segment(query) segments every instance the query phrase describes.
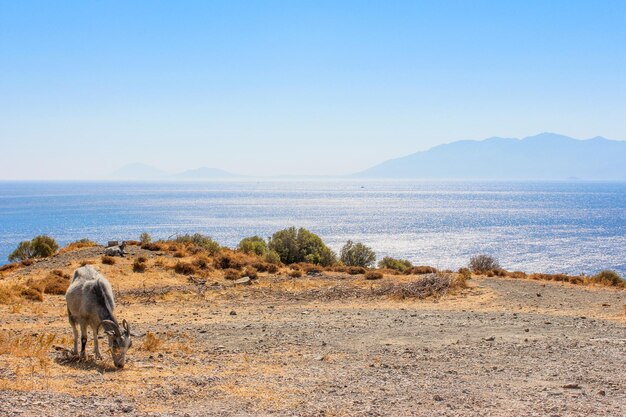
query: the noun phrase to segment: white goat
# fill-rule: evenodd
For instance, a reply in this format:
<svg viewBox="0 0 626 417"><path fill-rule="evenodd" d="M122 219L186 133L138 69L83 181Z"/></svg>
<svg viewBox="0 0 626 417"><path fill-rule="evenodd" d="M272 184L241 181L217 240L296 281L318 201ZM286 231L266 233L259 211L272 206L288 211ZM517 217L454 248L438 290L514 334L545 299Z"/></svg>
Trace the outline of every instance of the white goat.
<svg viewBox="0 0 626 417"><path fill-rule="evenodd" d="M78 354L78 338L77 323L80 327L81 333L81 350L80 355L81 359L85 359L85 349L87 341L87 326L91 327L94 341L94 352L96 359L102 359L98 344L98 332L101 325L107 334L113 361L118 368L122 368L125 363L125 356L127 351L132 345L129 326L127 322L123 320L121 330L113 313L115 305L111 284L92 265L87 265L76 270L66 294L66 298L69 322L73 329L74 341L74 354Z"/></svg>

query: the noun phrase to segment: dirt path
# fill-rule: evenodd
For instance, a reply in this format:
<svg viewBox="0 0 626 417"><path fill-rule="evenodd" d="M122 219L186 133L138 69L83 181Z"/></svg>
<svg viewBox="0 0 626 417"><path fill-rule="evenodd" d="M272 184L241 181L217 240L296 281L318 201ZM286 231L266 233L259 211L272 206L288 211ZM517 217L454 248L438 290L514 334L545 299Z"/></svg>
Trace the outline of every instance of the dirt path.
<svg viewBox="0 0 626 417"><path fill-rule="evenodd" d="M155 332L160 345L148 349L145 336L136 338L129 365L122 371L111 370L110 361L77 363L53 362L45 377L29 377L9 355L0 355L0 415L67 415L70 409L81 415L93 415L338 416L553 416L626 415L626 332L623 291L520 280L473 279L472 288L464 294L446 296L442 300L398 301L383 299L352 299L328 301L262 296L243 288L225 296L197 297L189 294L162 298L152 303L138 300L120 304L117 316L129 319L136 334ZM58 335L61 345L70 346L70 332L64 316L62 295L47 298L42 308L12 313L3 305L1 330L12 329L23 335L47 332ZM58 358L54 350L47 355Z"/></svg>

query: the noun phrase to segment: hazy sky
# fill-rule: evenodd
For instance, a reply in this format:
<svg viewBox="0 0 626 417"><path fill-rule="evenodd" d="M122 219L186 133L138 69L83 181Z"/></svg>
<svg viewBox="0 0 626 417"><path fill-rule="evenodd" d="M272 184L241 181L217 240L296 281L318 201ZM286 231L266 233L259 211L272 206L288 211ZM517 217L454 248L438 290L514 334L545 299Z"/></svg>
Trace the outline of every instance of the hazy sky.
<svg viewBox="0 0 626 417"><path fill-rule="evenodd" d="M293 174L348 174L385 160L459 139L478 139L493 136L520 137L548 131L584 138L598 135L626 140L626 1L327 1L166 1L37 2L25 1L0 1L0 178L86 178L103 176L129 162L143 162L171 172L205 165L250 175Z"/></svg>

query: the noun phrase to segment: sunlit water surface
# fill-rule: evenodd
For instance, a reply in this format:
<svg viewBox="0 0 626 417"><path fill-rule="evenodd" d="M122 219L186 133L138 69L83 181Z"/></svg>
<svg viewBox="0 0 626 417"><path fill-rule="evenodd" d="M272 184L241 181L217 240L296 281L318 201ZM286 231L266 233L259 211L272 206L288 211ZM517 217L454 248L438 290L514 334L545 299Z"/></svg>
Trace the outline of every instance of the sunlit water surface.
<svg viewBox="0 0 626 417"><path fill-rule="evenodd" d="M426 182L380 181L251 181L243 182L168 183L38 182L0 182L0 262L5 263L8 255L18 242L43 233L50 234L63 244L82 238L103 242L116 239L135 239L145 230L156 238L166 238L177 233L198 232L210 235L224 245L234 247L243 236L256 235L267 237L277 230L291 225L306 227L318 234L337 252L347 239L364 242L374 248L380 258L387 255L406 258L417 264L427 264L443 268L457 268L464 265L473 254L484 253L495 255L505 269L544 272L592 273L600 269L611 268L626 274L626 183L566 182Z"/></svg>

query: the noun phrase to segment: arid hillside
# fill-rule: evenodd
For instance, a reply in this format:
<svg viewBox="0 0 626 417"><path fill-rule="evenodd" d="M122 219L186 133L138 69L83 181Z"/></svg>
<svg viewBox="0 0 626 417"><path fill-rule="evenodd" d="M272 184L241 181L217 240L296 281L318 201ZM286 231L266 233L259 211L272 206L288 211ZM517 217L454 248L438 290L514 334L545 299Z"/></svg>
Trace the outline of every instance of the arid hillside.
<svg viewBox="0 0 626 417"><path fill-rule="evenodd" d="M129 246L127 257L103 257L104 247L74 247L48 259L4 267L0 274L0 415L43 415L306 416L621 416L626 415L626 290L582 281L576 285L554 276L483 276L415 269L406 274L341 268L325 268L304 264L289 267L269 263L258 257L228 250L208 254L186 245L165 244L149 246ZM73 342L63 295L73 271L82 264L93 264L112 283L117 301L116 316L129 321L134 338L125 369L117 370L113 365L105 337L101 337L102 361L93 359L91 333L87 347L89 359L81 363L69 351Z"/></svg>

